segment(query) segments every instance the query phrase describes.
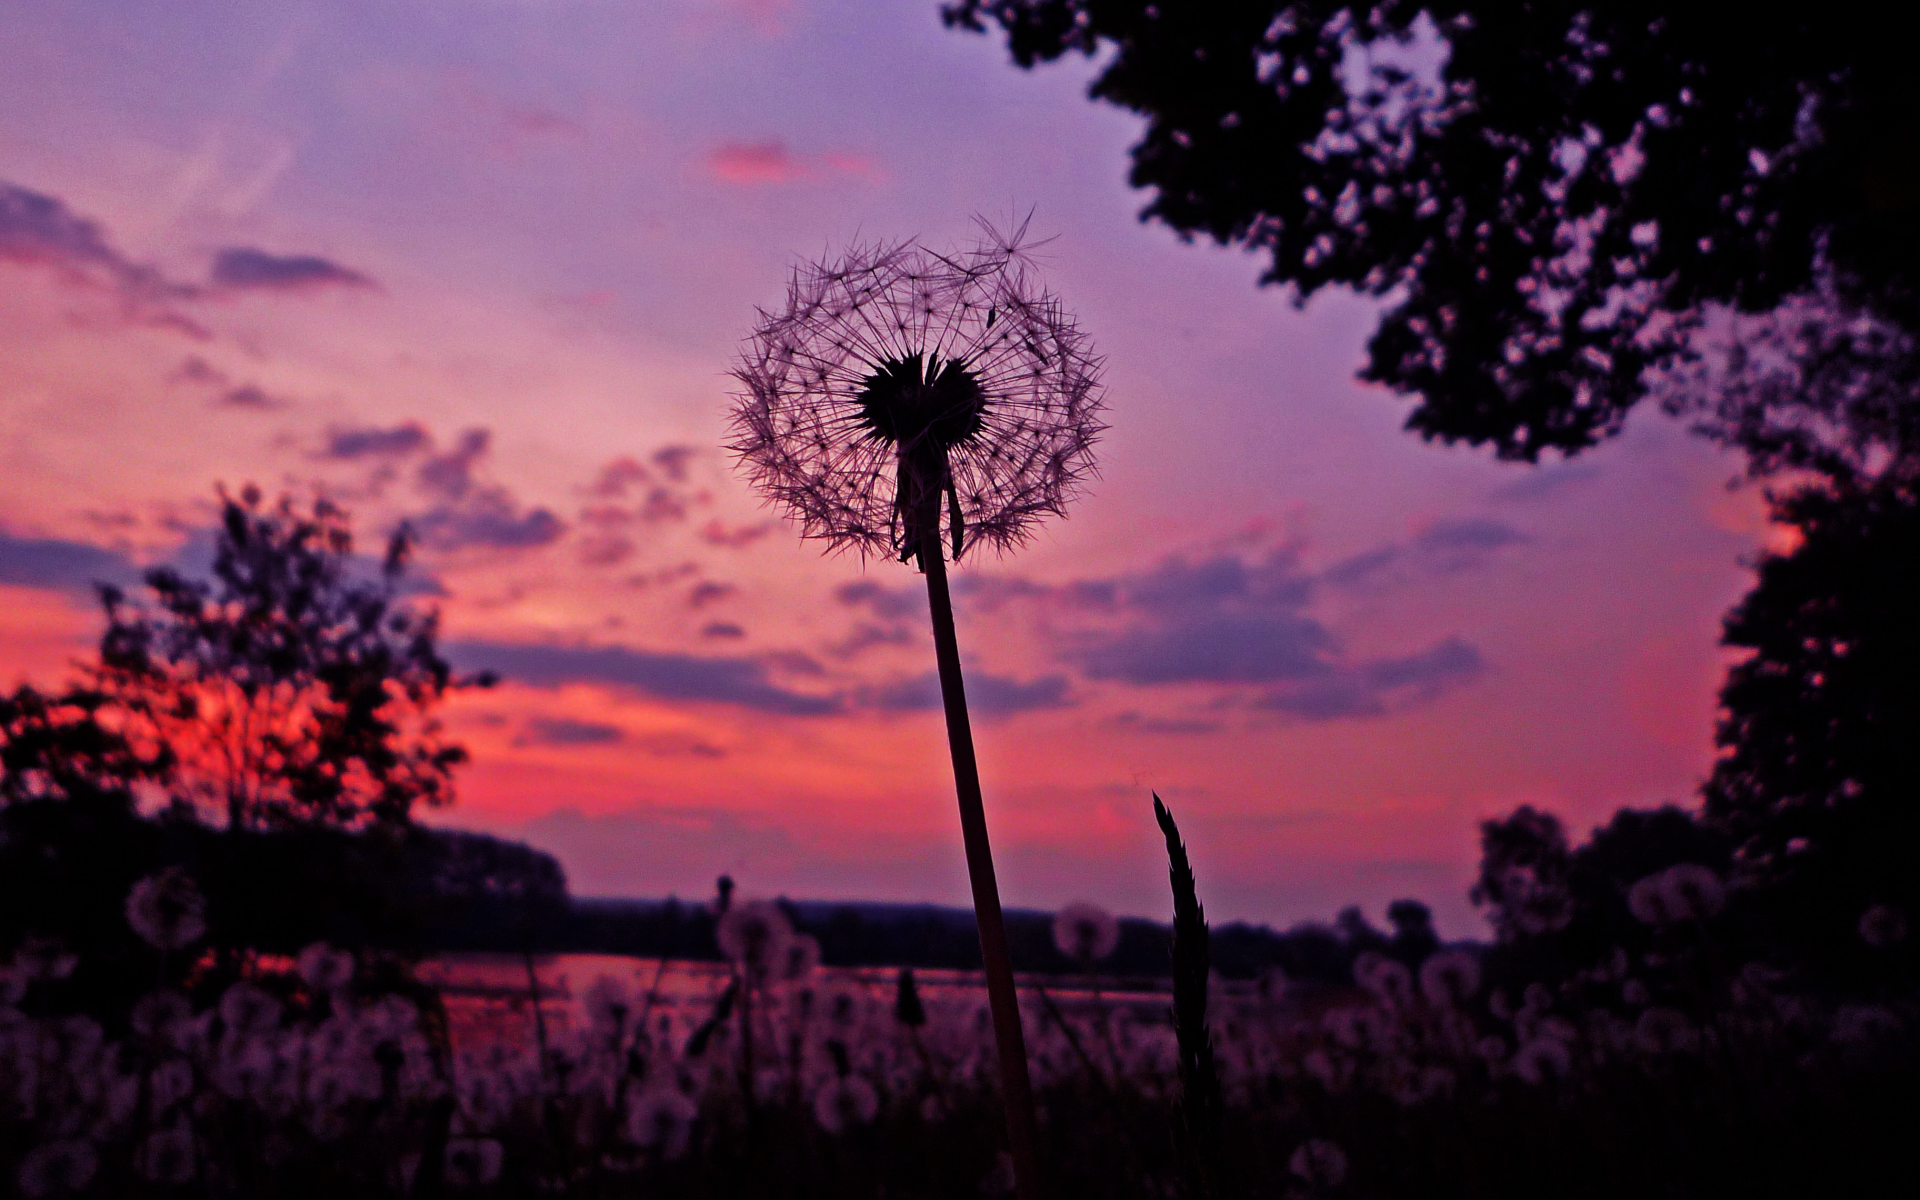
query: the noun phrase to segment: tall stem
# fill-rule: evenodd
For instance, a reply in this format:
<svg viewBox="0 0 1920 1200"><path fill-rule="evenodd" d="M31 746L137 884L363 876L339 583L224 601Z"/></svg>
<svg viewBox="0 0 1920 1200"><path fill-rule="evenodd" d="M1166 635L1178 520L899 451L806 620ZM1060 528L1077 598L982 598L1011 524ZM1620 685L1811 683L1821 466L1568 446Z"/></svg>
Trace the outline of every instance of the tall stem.
<svg viewBox="0 0 1920 1200"><path fill-rule="evenodd" d="M1036 1125L1022 1025L993 864L966 702L943 551L936 520L922 542L920 558L926 576L940 679L968 868L994 1028L1018 1200L1039 1200L1041 1192L1038 1168Z"/></svg>

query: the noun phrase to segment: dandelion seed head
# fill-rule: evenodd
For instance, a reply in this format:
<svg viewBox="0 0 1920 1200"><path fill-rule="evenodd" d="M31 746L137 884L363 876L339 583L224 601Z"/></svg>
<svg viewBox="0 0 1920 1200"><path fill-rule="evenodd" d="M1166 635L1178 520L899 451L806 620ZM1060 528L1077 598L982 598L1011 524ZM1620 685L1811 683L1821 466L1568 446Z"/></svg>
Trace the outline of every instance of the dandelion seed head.
<svg viewBox="0 0 1920 1200"><path fill-rule="evenodd" d="M716 939L722 952L756 985L767 981L776 968L783 963L794 933L790 921L775 903L764 900L749 900L731 905L716 924Z"/></svg>
<svg viewBox="0 0 1920 1200"><path fill-rule="evenodd" d="M1288 1160L1289 1171L1313 1188L1327 1190L1338 1188L1346 1179L1348 1168L1347 1156L1336 1143L1325 1139L1313 1139L1298 1146Z"/></svg>
<svg viewBox="0 0 1920 1200"><path fill-rule="evenodd" d="M1477 957L1464 950L1441 950L1431 955L1421 964L1419 978L1421 991L1429 1003L1439 1007L1457 1007L1473 996L1480 987L1480 971Z"/></svg>
<svg viewBox="0 0 1920 1200"><path fill-rule="evenodd" d="M332 992L345 987L351 982L355 971L355 960L351 953L317 942L304 948L297 957L296 964L298 972L307 985L318 992Z"/></svg>
<svg viewBox="0 0 1920 1200"><path fill-rule="evenodd" d="M450 1140L446 1145L445 1158L445 1179L450 1186L462 1189L492 1184L499 1178L504 1160L504 1151L500 1142L489 1138L462 1138Z"/></svg>
<svg viewBox="0 0 1920 1200"><path fill-rule="evenodd" d="M27 1197L36 1198L84 1191L98 1169L98 1156L90 1142L79 1139L62 1139L41 1145L28 1152L21 1161L16 1178L21 1193Z"/></svg>
<svg viewBox="0 0 1920 1200"><path fill-rule="evenodd" d="M766 499L834 548L907 558L944 522L955 560L976 544L1006 550L1026 539L1042 515L1059 515L1093 469L1092 445L1101 430L1100 365L1068 313L1034 278L1022 228L1009 237L983 226L984 238L967 249L940 255L914 241L854 246L833 260L803 264L794 271L783 310L763 311L733 373L743 387L733 410L731 449Z"/></svg>
<svg viewBox="0 0 1920 1200"><path fill-rule="evenodd" d="M832 1078L820 1087L814 1098L814 1115L824 1130L837 1134L848 1128L872 1123L879 1109L879 1097L872 1085L857 1074Z"/></svg>
<svg viewBox="0 0 1920 1200"><path fill-rule="evenodd" d="M1076 902L1065 906L1056 914L1052 927L1055 946L1064 955L1088 966L1112 955L1117 947L1120 934L1118 922L1110 912L1092 903Z"/></svg>
<svg viewBox="0 0 1920 1200"><path fill-rule="evenodd" d="M629 1101L627 1135L634 1144L651 1149L667 1160L684 1155L690 1143L693 1123L698 1111L694 1102L676 1087L656 1086L640 1092Z"/></svg>
<svg viewBox="0 0 1920 1200"><path fill-rule="evenodd" d="M1875 948L1886 948L1896 945L1905 940L1908 930L1905 916L1900 909L1880 903L1867 909L1859 920L1858 933L1864 943Z"/></svg>
<svg viewBox="0 0 1920 1200"><path fill-rule="evenodd" d="M191 877L178 867L171 867L135 883L127 899L126 912L129 923L137 935L157 949L164 951L179 950L199 940L206 932L205 901Z"/></svg>

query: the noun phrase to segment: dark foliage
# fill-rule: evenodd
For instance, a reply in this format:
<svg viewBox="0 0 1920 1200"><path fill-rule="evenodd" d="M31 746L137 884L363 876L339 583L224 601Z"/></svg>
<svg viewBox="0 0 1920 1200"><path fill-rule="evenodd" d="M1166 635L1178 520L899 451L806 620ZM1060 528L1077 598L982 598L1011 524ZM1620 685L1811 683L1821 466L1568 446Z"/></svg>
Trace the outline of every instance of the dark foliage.
<svg viewBox="0 0 1920 1200"><path fill-rule="evenodd" d="M152 757L139 756L124 736L99 719L107 697L97 692L75 689L52 695L24 685L9 694L0 694L0 806L36 799L106 800L125 807L133 804L135 788L161 774L167 759L163 748Z"/></svg>
<svg viewBox="0 0 1920 1200"><path fill-rule="evenodd" d="M1797 547L1761 559L1757 586L1726 619L1725 642L1749 653L1729 674L1722 691L1718 740L1723 752L1706 788L1707 812L1737 840L1741 864L1773 891L1769 914L1786 936L1808 954L1850 945L1863 910L1878 903L1920 913L1920 725L1920 498L1912 487L1886 480L1868 488L1805 489L1777 503L1775 519L1800 534Z"/></svg>
<svg viewBox="0 0 1920 1200"><path fill-rule="evenodd" d="M452 770L466 758L464 749L445 740L433 711L450 690L487 680L456 680L436 649L437 617L400 601L410 542L404 529L392 537L375 571L359 570L345 514L324 500L303 515L288 499L263 511L259 493L250 487L237 499L224 496L211 580L191 579L171 567L146 572L150 604L133 604L115 588L101 588L109 624L90 686L115 711L133 744L165 763L164 783L176 805L216 814L236 831L315 822L345 827L406 821L416 805L450 804Z"/></svg>
<svg viewBox="0 0 1920 1200"><path fill-rule="evenodd" d="M1874 6L1762 3L1733 12L1711 5L1466 2L1369 4L1272 0L1187 4L1125 0L956 0L943 9L948 24L978 31L997 23L1022 67L1076 51L1107 56L1091 94L1146 118L1129 179L1156 194L1143 214L1180 232L1268 254L1266 282L1292 285L1302 297L1336 284L1387 300L1363 376L1420 398L1407 423L1425 437L1491 444L1504 458L1577 451L1614 432L1649 388L1645 370L1685 350L1690 328L1716 307L1757 314L1811 296L1829 313L1880 320L1911 334L1920 272L1920 112L1910 99L1913 14Z"/></svg>

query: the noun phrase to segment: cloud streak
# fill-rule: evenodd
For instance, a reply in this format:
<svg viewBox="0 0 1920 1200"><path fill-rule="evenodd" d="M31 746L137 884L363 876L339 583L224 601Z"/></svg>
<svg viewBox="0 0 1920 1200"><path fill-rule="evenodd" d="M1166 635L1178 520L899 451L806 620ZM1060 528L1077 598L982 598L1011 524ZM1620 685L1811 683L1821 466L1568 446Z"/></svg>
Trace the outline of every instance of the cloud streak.
<svg viewBox="0 0 1920 1200"><path fill-rule="evenodd" d="M132 562L119 553L89 544L58 539L21 538L0 534L0 584L53 590L88 591L96 584L126 585L137 580L139 572Z"/></svg>
<svg viewBox="0 0 1920 1200"><path fill-rule="evenodd" d="M444 646L446 658L462 671L492 670L506 679L538 687L553 687L570 683L595 684L633 690L661 700L720 704L780 715L819 716L842 710L840 698L792 691L773 683L769 667L759 660L644 651L612 646L567 646L458 640Z"/></svg>
<svg viewBox="0 0 1920 1200"><path fill-rule="evenodd" d="M217 252L210 271L210 281L215 287L232 292L251 291L304 292L333 287L353 289L374 288L376 283L366 275L315 255L278 255L252 247L227 247Z"/></svg>

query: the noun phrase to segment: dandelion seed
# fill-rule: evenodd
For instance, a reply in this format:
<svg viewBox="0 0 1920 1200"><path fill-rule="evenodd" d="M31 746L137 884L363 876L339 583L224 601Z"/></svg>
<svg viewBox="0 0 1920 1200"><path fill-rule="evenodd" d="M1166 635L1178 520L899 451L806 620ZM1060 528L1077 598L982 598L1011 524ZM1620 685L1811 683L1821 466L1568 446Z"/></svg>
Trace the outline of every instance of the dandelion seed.
<svg viewBox="0 0 1920 1200"><path fill-rule="evenodd" d="M1346 1179L1348 1168L1347 1157L1337 1143L1324 1139L1314 1139L1299 1145L1290 1157L1288 1165L1292 1174L1301 1179L1311 1188L1322 1190L1338 1188Z"/></svg>
<svg viewBox="0 0 1920 1200"><path fill-rule="evenodd" d="M1566 1042L1559 1037L1543 1036L1530 1040L1516 1052L1510 1064L1515 1073L1530 1084L1539 1085L1566 1078L1572 1068L1572 1052Z"/></svg>
<svg viewBox="0 0 1920 1200"><path fill-rule="evenodd" d="M91 1144L81 1139L62 1139L39 1146L28 1152L21 1161L16 1178L22 1195L33 1199L83 1191L88 1185L98 1169L98 1157Z"/></svg>
<svg viewBox="0 0 1920 1200"><path fill-rule="evenodd" d="M241 1035L262 1033L277 1027L281 1016L281 1005L277 1000L255 985L243 981L231 985L223 995L219 1005L220 1015L228 1030Z"/></svg>
<svg viewBox="0 0 1920 1200"><path fill-rule="evenodd" d="M165 1111L189 1097L194 1089L195 1077L192 1065L184 1059L174 1058L161 1063L150 1072L149 1081L151 1104L156 1111Z"/></svg>
<svg viewBox="0 0 1920 1200"><path fill-rule="evenodd" d="M500 1142L487 1138L462 1138L448 1141L445 1152L445 1180L449 1186L462 1189L490 1185L500 1177L504 1160L504 1150Z"/></svg>
<svg viewBox="0 0 1920 1200"><path fill-rule="evenodd" d="M28 981L57 981L69 977L78 965L78 958L56 939L41 937L29 937L21 942L15 952L12 965L15 970L23 974Z"/></svg>
<svg viewBox="0 0 1920 1200"><path fill-rule="evenodd" d="M813 1108L815 1116L821 1127L831 1133L839 1133L850 1127L870 1124L878 1113L879 1097L872 1085L858 1075L846 1075L830 1079L815 1094Z"/></svg>
<svg viewBox="0 0 1920 1200"><path fill-rule="evenodd" d="M9 965L0 968L0 1009L12 1008L18 1005L25 996L30 980L28 973L17 966Z"/></svg>
<svg viewBox="0 0 1920 1200"><path fill-rule="evenodd" d="M191 1029L194 1013L186 996L171 990L161 990L146 994L136 1001L131 1011L132 1028L143 1037L166 1042L182 1049Z"/></svg>
<svg viewBox="0 0 1920 1200"><path fill-rule="evenodd" d="M795 933L788 942L784 952L776 963L774 973L776 982L788 985L799 985L811 980L818 970L821 960L821 950L818 940L811 935L803 933Z"/></svg>
<svg viewBox="0 0 1920 1200"><path fill-rule="evenodd" d="M1837 1010L1834 1017L1831 1036L1835 1042L1859 1046L1868 1045L1897 1037L1904 1027L1899 1016L1890 1009L1880 1005L1844 1005Z"/></svg>
<svg viewBox="0 0 1920 1200"><path fill-rule="evenodd" d="M1908 930L1906 917L1899 908L1879 903L1867 909L1859 920L1858 933L1863 942L1875 948L1889 948L1905 940Z"/></svg>
<svg viewBox="0 0 1920 1200"><path fill-rule="evenodd" d="M145 1178L152 1182L168 1186L179 1186L192 1180L196 1171L196 1148L191 1130L183 1123L176 1123L150 1135L140 1146L136 1154L136 1167Z"/></svg>
<svg viewBox="0 0 1920 1200"><path fill-rule="evenodd" d="M335 949L324 943L316 942L303 949L296 958L297 972L314 992L327 993L335 992L349 985L353 979L356 964L352 953Z"/></svg>
<svg viewBox="0 0 1920 1200"><path fill-rule="evenodd" d="M690 1144L693 1124L698 1114L697 1107L689 1097L675 1087L657 1086L643 1091L630 1100L627 1123L627 1137L636 1145L654 1150L664 1159L677 1159L685 1153Z"/></svg>
<svg viewBox="0 0 1920 1200"><path fill-rule="evenodd" d="M716 939L721 950L756 987L767 980L775 965L784 959L793 936L791 923L777 905L767 900L751 900L731 905L716 924Z"/></svg>
<svg viewBox="0 0 1920 1200"><path fill-rule="evenodd" d="M1413 987L1411 974L1405 965L1375 951L1364 951L1355 958L1352 971L1355 982L1385 1003L1395 1006L1403 1006L1411 999Z"/></svg>
<svg viewBox="0 0 1920 1200"><path fill-rule="evenodd" d="M1110 912L1092 903L1078 902L1066 905L1056 914L1052 926L1054 944L1062 954L1087 966L1111 956L1117 947L1120 934L1118 922Z"/></svg>
<svg viewBox="0 0 1920 1200"><path fill-rule="evenodd" d="M1476 994L1480 985L1480 970L1477 958L1466 950L1442 950L1429 956L1421 965L1419 978L1422 995L1436 1007L1459 1007Z"/></svg>
<svg viewBox="0 0 1920 1200"><path fill-rule="evenodd" d="M149 944L162 951L179 950L197 941L206 934L205 901L192 879L181 868L171 867L135 883L128 897L126 908L127 919L137 935Z"/></svg>
<svg viewBox="0 0 1920 1200"><path fill-rule="evenodd" d="M1700 1042L1699 1032L1683 1013L1671 1008L1656 1006L1641 1011L1634 1028L1635 1041L1642 1050L1650 1054L1690 1054L1698 1049Z"/></svg>

